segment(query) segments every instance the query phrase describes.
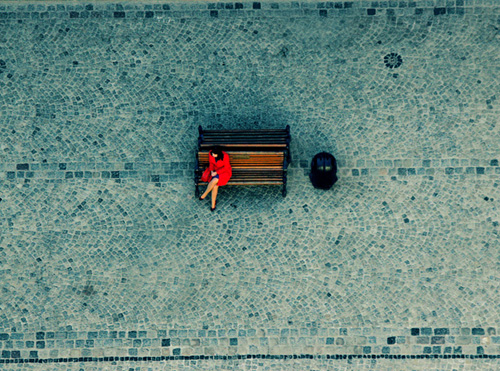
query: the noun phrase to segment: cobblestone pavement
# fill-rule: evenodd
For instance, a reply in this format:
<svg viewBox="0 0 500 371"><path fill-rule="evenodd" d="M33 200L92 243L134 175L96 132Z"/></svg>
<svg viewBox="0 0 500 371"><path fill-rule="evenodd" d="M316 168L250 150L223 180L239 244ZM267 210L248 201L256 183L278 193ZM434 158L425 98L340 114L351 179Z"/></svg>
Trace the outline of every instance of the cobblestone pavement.
<svg viewBox="0 0 500 371"><path fill-rule="evenodd" d="M495 1L440 0L394 1L192 3L0 3L0 369L52 370L73 369L105 370L154 369L205 370L255 369L292 370L499 370L500 355L499 261L500 112L497 97L500 91L500 5ZM216 212L194 197L193 172L198 124L206 128L281 128L291 126L292 154L287 198L283 198L279 187L221 187ZM314 189L307 178L310 158L322 149L335 154L339 164L339 180L329 192Z"/></svg>

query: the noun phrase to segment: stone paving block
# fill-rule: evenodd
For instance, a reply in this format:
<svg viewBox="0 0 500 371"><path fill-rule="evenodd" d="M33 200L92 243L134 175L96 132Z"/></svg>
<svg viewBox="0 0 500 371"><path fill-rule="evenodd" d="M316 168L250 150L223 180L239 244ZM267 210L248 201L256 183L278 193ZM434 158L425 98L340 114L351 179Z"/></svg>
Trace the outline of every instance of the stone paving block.
<svg viewBox="0 0 500 371"><path fill-rule="evenodd" d="M349 366L364 369L394 369L395 361L404 369L448 369L464 367L463 355L471 369L496 369L499 352L494 284L498 221L498 118L496 23L499 8L494 1L437 1L178 3L0 4L1 49L0 66L2 133L0 172L0 281L3 285L0 324L0 368L10 368L15 360L50 359L52 368L106 368L113 362L141 369L194 361L198 370L266 365L273 369L327 369L348 366L327 356L351 356ZM199 125L221 128L258 128L292 126L292 163L289 172L289 194L284 200L276 187L220 188L218 210L213 214L193 196L193 154ZM311 156L322 150L333 152L339 161L339 182L327 192L313 189L308 179ZM16 368L36 369L37 363ZM398 358L403 355L437 358ZM146 357L175 357L152 361Z"/></svg>

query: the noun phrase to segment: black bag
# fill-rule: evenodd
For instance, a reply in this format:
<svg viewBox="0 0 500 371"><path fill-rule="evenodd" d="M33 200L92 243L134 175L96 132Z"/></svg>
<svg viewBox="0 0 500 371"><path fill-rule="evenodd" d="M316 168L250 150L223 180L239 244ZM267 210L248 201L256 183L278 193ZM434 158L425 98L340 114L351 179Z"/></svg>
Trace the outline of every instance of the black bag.
<svg viewBox="0 0 500 371"><path fill-rule="evenodd" d="M336 175L337 171L337 167L336 160L333 155L325 152L321 152L314 156L311 162L311 168L310 179L312 183L315 188L326 189L330 189L333 185L338 179Z"/></svg>

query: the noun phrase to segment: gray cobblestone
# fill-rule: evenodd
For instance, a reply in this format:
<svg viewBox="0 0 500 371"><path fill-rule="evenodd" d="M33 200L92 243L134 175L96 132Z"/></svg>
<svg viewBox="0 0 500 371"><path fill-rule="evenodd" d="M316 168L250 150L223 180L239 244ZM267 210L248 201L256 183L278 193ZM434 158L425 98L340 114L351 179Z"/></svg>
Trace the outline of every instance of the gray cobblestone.
<svg viewBox="0 0 500 371"><path fill-rule="evenodd" d="M498 2L486 0L307 2L37 3L0 3L0 252L0 369L7 369L219 369L446 370L450 369L497 370L499 356L497 285L499 154L498 109ZM208 128L249 128L282 127L288 123L292 129L292 152L287 199L275 187L221 188L215 214L194 198L192 177L198 125ZM340 179L331 191L314 190L308 179L310 158L322 149L336 154ZM103 357L168 357L221 356L225 359L108 360ZM59 365L3 363L18 360L74 358ZM400 54L403 65L390 69L383 60L390 53ZM351 359L328 359L339 354Z"/></svg>

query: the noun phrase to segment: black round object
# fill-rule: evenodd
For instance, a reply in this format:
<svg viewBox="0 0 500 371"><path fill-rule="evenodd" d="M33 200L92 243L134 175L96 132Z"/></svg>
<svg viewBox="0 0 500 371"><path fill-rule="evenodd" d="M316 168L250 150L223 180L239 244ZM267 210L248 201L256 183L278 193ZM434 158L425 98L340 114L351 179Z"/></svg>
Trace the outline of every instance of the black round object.
<svg viewBox="0 0 500 371"><path fill-rule="evenodd" d="M321 152L314 156L311 162L311 168L310 179L312 183L315 188L326 189L330 189L333 185L338 179L336 175L337 171L337 166L335 157L331 154L326 152Z"/></svg>

